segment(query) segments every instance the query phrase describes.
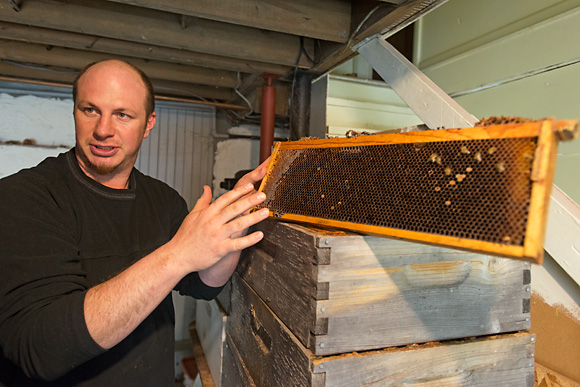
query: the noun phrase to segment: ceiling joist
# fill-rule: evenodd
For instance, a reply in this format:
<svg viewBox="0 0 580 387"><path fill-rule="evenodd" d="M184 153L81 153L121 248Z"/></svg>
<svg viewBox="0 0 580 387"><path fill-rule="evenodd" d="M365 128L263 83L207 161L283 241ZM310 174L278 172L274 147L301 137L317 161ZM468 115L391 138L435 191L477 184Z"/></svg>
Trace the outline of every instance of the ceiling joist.
<svg viewBox="0 0 580 387"><path fill-rule="evenodd" d="M6 79L70 85L79 69L94 61L111 58L123 59L135 64L151 77L158 95L233 104L239 107L251 105L259 111L261 91L265 76L274 75L284 110L277 110L279 114L287 114L287 98L297 68L314 76L325 73L357 54L355 47L376 34L394 33L446 0L194 0L16 0L0 1L0 79Z"/></svg>
<svg viewBox="0 0 580 387"><path fill-rule="evenodd" d="M233 88L237 86L239 81L236 73L223 70L215 70L202 67L184 66L177 64L159 62L120 56L97 53L91 53L84 51L19 42L0 39L0 57L10 60L28 63L37 63L41 61L48 65L79 70L89 63L99 60L119 58L131 62L147 73L150 77L175 81Z"/></svg>
<svg viewBox="0 0 580 387"><path fill-rule="evenodd" d="M178 15L114 3L78 0L73 2L58 2L46 0L34 0L23 3L20 12L15 12L7 2L0 3L0 20L7 22L17 22L21 24L124 40L136 43L143 43L208 54L254 61L258 57L261 61L286 66L294 66L300 50L300 37L270 31L266 31L197 18L182 29ZM311 39L305 39L304 44L307 50L313 52L313 43ZM300 66L309 67L307 59L303 57Z"/></svg>
<svg viewBox="0 0 580 387"><path fill-rule="evenodd" d="M263 72L278 74L285 74L290 68L286 66L275 65L263 62L231 58L227 60L223 57L213 55L196 53L188 51L147 44L128 42L123 40L106 38L39 27L33 27L19 24L0 21L0 38L11 40L16 40L88 51L170 62L175 63L212 68L222 68L226 70L246 73Z"/></svg>
<svg viewBox="0 0 580 387"><path fill-rule="evenodd" d="M169 2L162 0L109 0L114 2L127 4L206 19L299 36L344 43L348 38L350 23L350 0L329 0L325 1L297 0L292 1L232 0L217 1L211 0L177 0Z"/></svg>

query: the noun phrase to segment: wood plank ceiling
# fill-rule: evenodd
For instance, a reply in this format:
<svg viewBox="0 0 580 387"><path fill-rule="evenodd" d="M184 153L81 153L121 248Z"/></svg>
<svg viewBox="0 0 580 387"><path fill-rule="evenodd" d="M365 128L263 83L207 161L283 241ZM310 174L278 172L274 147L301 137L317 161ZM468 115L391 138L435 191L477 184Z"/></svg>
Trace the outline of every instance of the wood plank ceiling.
<svg viewBox="0 0 580 387"><path fill-rule="evenodd" d="M398 31L445 0L292 0L174 0L0 0L0 80L15 80L70 85L77 71L90 62L107 58L120 58L136 64L152 78L158 96L204 101L247 108L247 102L241 95L251 102L259 99L259 89L264 83L264 74L276 74L276 85L282 95L287 94L296 70L316 75L325 73L356 54L350 47L375 34Z"/></svg>

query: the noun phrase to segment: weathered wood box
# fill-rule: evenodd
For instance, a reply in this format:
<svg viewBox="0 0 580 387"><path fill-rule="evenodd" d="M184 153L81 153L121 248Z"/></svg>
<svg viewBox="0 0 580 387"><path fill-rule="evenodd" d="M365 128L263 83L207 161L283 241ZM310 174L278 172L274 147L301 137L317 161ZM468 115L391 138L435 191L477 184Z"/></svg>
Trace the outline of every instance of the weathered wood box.
<svg viewBox="0 0 580 387"><path fill-rule="evenodd" d="M233 276L232 297L232 312L226 337L223 386L349 386L378 385L385 386L523 386L532 387L534 382L534 335L527 333L511 333L452 341L437 342L328 356L318 356L308 350L238 274ZM352 324L349 337L358 336L359 324Z"/></svg>
<svg viewBox="0 0 580 387"><path fill-rule="evenodd" d="M302 344L315 355L327 355L524 330L530 329L530 263L384 238L319 230L288 223L268 220L255 227L265 232L265 238L257 245L243 252L237 272ZM237 306L232 295L231 309ZM232 294L241 291L232 289Z"/></svg>

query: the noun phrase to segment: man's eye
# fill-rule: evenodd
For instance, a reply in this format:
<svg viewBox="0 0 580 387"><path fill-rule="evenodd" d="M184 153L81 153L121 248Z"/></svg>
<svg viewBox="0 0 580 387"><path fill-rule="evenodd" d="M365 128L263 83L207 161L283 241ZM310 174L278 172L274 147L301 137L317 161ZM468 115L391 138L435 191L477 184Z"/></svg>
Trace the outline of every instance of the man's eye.
<svg viewBox="0 0 580 387"><path fill-rule="evenodd" d="M89 113L95 113L96 110L94 108L88 107L86 108L84 108L84 112Z"/></svg>
<svg viewBox="0 0 580 387"><path fill-rule="evenodd" d="M120 112L119 111L118 116L123 119L130 118L131 118L130 116L125 113Z"/></svg>

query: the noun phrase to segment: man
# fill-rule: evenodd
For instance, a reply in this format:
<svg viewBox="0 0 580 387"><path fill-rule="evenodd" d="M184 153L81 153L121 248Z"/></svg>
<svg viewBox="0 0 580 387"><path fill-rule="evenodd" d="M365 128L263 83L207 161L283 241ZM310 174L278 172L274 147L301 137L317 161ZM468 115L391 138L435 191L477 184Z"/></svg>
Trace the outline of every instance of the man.
<svg viewBox="0 0 580 387"><path fill-rule="evenodd" d="M268 217L266 210L250 213L249 209L265 200L253 187L266 174L264 164L241 179L233 190L211 203L211 190L207 187L189 215L183 198L166 185L133 169L142 140L148 136L156 121L151 83L140 70L122 61L109 60L90 65L79 74L73 88L76 147L70 151L44 161L38 166L0 180L0 345L3 357L0 361L0 384L10 385L101 386L128 385L167 386L173 383L173 336L174 314L170 293L174 289L191 296L208 299L215 297L234 271L241 250L260 241L263 236L259 231L245 236L247 228Z"/></svg>

